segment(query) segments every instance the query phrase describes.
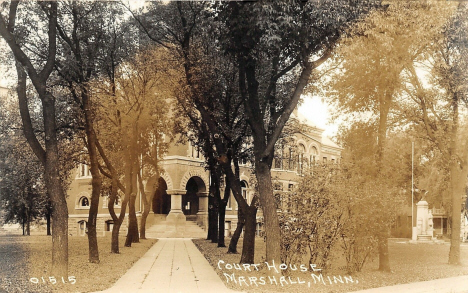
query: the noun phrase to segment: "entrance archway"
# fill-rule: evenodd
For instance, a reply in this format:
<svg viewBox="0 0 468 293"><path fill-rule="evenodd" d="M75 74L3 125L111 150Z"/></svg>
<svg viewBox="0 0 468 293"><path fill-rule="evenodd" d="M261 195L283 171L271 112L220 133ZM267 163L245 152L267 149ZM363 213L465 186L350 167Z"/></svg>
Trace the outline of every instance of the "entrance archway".
<svg viewBox="0 0 468 293"><path fill-rule="evenodd" d="M167 214L170 212L171 204L171 196L167 194L166 189L167 191L167 185L165 180L161 177L160 177L158 181L158 186L155 192L153 199L152 205L152 209L155 214Z"/></svg>
<svg viewBox="0 0 468 293"><path fill-rule="evenodd" d="M196 215L199 210L199 201L198 192L204 192L206 189L205 185L202 179L199 177L194 176L189 179L186 185L186 194L182 198L182 208L185 215Z"/></svg>

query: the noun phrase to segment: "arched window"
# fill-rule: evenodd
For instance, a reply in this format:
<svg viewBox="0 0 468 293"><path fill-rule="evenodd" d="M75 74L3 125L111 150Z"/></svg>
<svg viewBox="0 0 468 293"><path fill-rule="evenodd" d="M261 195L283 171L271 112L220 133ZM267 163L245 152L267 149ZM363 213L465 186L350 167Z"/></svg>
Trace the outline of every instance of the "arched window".
<svg viewBox="0 0 468 293"><path fill-rule="evenodd" d="M193 158L199 159L200 157L200 151L197 145L192 141L193 142L189 142L189 156Z"/></svg>
<svg viewBox="0 0 468 293"><path fill-rule="evenodd" d="M313 165L316 163L318 152L316 147L314 146L312 146L310 150L310 164Z"/></svg>
<svg viewBox="0 0 468 293"><path fill-rule="evenodd" d="M82 207L89 207L89 200L88 198L83 196L84 197L81 197L79 201L79 205Z"/></svg>
<svg viewBox="0 0 468 293"><path fill-rule="evenodd" d="M294 170L295 168L295 166L294 151L292 147L289 148L288 163L288 170Z"/></svg>
<svg viewBox="0 0 468 293"><path fill-rule="evenodd" d="M275 147L274 165L274 168L277 169L283 169L283 147L281 144L277 144Z"/></svg>
<svg viewBox="0 0 468 293"><path fill-rule="evenodd" d="M245 197L243 198L247 200L247 191L248 185L246 181L244 180L242 180L241 182L241 186L242 196Z"/></svg>
<svg viewBox="0 0 468 293"><path fill-rule="evenodd" d="M298 149L298 173L301 174L303 173L304 161L304 155L306 151L305 146L303 144L299 144Z"/></svg>

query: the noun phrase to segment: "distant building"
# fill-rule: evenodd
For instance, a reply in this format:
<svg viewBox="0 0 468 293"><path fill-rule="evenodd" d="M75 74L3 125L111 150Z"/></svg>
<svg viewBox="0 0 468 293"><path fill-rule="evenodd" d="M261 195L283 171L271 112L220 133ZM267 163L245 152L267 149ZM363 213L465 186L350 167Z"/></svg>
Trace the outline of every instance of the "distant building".
<svg viewBox="0 0 468 293"><path fill-rule="evenodd" d="M203 166L204 159L199 151L189 143L185 144L171 144L162 164L165 171L159 179L158 189L153 188L156 178L149 178L146 182L146 192L154 193L152 208L148 221L161 220L183 214L185 219L196 221L198 225L206 230L208 223L208 202L209 174ZM276 155L272 168L272 176L274 183L275 195L281 197L295 188L304 169L312 162L319 162L338 163L340 159L341 148L329 139L322 136L324 130L312 125L302 116L295 112L291 117L307 124L306 131L295 135L295 147L288 146ZM68 191L69 231L70 235L85 235L89 209L91 190L91 175L87 165L81 164L75 171L73 180ZM98 235L102 235L111 230L113 223L108 211L108 198L101 198L98 213L97 227ZM250 204L253 194L250 184L251 168L250 163L243 162L240 166L242 193ZM225 225L226 236L230 235L235 229L237 222L237 204L232 195L227 206ZM140 196L136 202L137 216L140 216L143 208ZM120 199L115 204L116 213L120 212ZM127 221L123 221L123 231L127 226ZM262 230L260 222L257 230Z"/></svg>

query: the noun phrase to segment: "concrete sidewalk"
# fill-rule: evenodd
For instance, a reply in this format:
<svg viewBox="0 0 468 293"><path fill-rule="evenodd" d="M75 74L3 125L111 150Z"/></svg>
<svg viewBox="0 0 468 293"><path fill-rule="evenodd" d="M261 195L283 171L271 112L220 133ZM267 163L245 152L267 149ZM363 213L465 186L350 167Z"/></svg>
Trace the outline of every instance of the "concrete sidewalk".
<svg viewBox="0 0 468 293"><path fill-rule="evenodd" d="M236 292L227 288L208 262L189 238L166 238L164 239L159 239L157 243L120 278L111 288L101 292L111 293L148 292L181 293L204 292L215 292L219 293Z"/></svg>
<svg viewBox="0 0 468 293"><path fill-rule="evenodd" d="M353 293L395 293L393 292L402 293L464 293L468 292L468 277L467 275L461 276L441 279L419 282L382 287L358 291L354 291Z"/></svg>

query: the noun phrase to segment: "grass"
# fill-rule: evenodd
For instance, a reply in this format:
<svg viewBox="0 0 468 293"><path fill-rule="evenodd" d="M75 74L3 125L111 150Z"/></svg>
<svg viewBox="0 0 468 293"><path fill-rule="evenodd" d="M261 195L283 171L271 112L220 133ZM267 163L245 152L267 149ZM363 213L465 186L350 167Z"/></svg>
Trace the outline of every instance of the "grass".
<svg viewBox="0 0 468 293"><path fill-rule="evenodd" d="M52 242L50 236L30 236L6 235L0 237L0 292L89 292L103 290L112 286L156 241L155 239L142 240L138 243L133 243L131 248L123 246L125 238L119 238L120 254L110 254L111 236L98 237L98 243L100 254L100 264L93 264L88 262L88 242L87 237L69 236L69 276L75 276L76 284L63 284L62 279L53 285L49 280L51 268L51 250Z"/></svg>
<svg viewBox="0 0 468 293"><path fill-rule="evenodd" d="M315 272L317 276L322 273L324 283L311 275L313 271L309 268L308 272L296 271L285 277L284 282L280 282L281 275L276 275L276 284L268 279L268 270L264 265L265 244L261 238L256 238L255 263L260 264L259 268L264 267L258 271L251 267L252 271L231 269L226 264L238 264L240 259L240 254L226 254L227 248L221 248L207 240L198 239L193 241L221 278L229 288L246 292L346 292L393 285L464 275L468 275L468 244L461 244L461 261L463 265L458 266L448 265L449 244L409 244L402 240L389 240L390 265L393 272L388 273L378 272L378 258L365 265L362 271L351 276L343 269L345 262L340 251L336 251L331 263L333 267L325 272ZM223 274L235 274L236 283ZM296 283L298 279L306 283L302 284L291 284L291 281ZM242 241L239 241L238 247L239 253L242 248ZM221 269L217 268L220 260L225 262L220 265ZM262 276L265 281L265 285L259 281ZM244 277L246 281L242 281L239 277ZM229 239L225 242L229 244ZM344 277L348 278L348 283ZM304 264L309 263L305 260ZM344 284L339 281L343 280Z"/></svg>

